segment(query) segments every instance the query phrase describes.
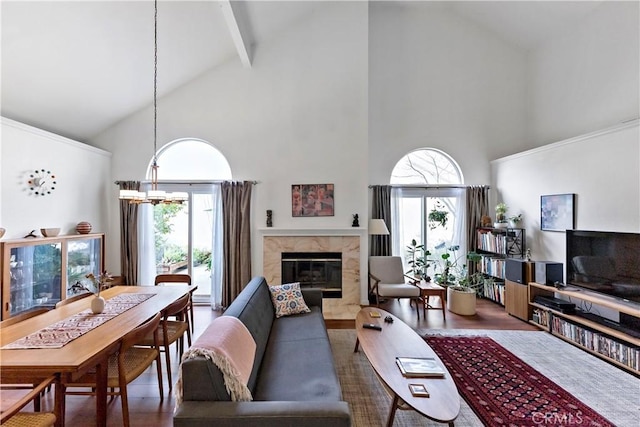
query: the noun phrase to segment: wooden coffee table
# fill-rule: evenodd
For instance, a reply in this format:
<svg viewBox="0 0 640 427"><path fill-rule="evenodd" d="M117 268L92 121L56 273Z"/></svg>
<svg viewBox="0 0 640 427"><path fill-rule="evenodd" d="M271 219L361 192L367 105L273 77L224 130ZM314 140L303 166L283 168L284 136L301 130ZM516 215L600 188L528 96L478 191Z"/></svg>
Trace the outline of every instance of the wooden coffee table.
<svg viewBox="0 0 640 427"><path fill-rule="evenodd" d="M354 352L357 352L360 345L374 370L393 398L387 424L388 427L393 425L396 409L413 409L428 418L438 422L447 423L452 426L460 411L460 398L455 383L443 363L422 337L421 337L400 319L381 309L373 307L365 307L357 314L356 321L357 339ZM444 378L407 378L402 375L395 361L396 357L433 357L442 365L446 372ZM431 397L413 397L408 386L413 383L424 384ZM381 331L363 328L364 323L375 323L382 327ZM369 312L380 312L381 318L375 318L370 316ZM384 318L388 315L393 319L393 323L385 323Z"/></svg>

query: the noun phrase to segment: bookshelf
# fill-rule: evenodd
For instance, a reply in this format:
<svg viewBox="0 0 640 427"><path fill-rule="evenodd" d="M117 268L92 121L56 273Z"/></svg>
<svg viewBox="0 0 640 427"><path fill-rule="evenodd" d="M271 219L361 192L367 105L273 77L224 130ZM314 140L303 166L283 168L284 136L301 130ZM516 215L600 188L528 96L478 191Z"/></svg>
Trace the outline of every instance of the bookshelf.
<svg viewBox="0 0 640 427"><path fill-rule="evenodd" d="M482 259L478 262L478 271L487 276L483 289L483 297L489 299L502 305L505 305L505 298L507 298L505 287L505 269L506 259L512 257L522 258L524 256L525 240L525 230L521 228L487 228L481 227L476 229L477 237L477 253L481 255Z"/></svg>

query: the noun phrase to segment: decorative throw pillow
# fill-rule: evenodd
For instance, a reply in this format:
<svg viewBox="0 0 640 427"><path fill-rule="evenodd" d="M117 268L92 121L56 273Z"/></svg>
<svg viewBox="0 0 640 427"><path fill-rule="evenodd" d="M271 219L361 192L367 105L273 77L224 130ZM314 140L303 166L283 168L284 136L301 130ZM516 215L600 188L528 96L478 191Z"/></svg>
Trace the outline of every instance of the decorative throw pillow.
<svg viewBox="0 0 640 427"><path fill-rule="evenodd" d="M299 282L293 283L271 286L269 286L271 297L275 310L276 318L294 314L307 313L311 311L306 304L303 298Z"/></svg>

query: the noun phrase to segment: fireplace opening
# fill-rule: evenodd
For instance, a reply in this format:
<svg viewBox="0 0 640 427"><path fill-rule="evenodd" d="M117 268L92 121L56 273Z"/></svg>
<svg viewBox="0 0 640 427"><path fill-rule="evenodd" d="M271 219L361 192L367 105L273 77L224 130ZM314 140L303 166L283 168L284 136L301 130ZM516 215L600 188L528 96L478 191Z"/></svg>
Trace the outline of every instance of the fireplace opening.
<svg viewBox="0 0 640 427"><path fill-rule="evenodd" d="M281 261L282 283L300 282L301 288L318 288L322 290L323 298L342 298L342 254L339 252L282 252Z"/></svg>

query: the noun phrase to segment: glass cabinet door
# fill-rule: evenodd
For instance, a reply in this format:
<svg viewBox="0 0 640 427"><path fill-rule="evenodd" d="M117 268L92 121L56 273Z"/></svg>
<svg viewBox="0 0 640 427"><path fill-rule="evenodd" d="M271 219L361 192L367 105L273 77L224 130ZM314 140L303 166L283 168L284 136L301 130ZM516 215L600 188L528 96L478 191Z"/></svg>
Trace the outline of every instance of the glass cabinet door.
<svg viewBox="0 0 640 427"><path fill-rule="evenodd" d="M60 241L35 245L11 248L9 256L9 273L10 283L9 312L12 316L39 306L51 307L60 300L62 253Z"/></svg>
<svg viewBox="0 0 640 427"><path fill-rule="evenodd" d="M102 263L102 243L100 238L86 238L88 239L69 240L67 243L67 271L66 296L69 297L75 294L86 292L87 291L77 291L71 288L75 283L79 281L86 285L91 289L91 284L86 278L87 274L92 273L97 277L99 276Z"/></svg>

